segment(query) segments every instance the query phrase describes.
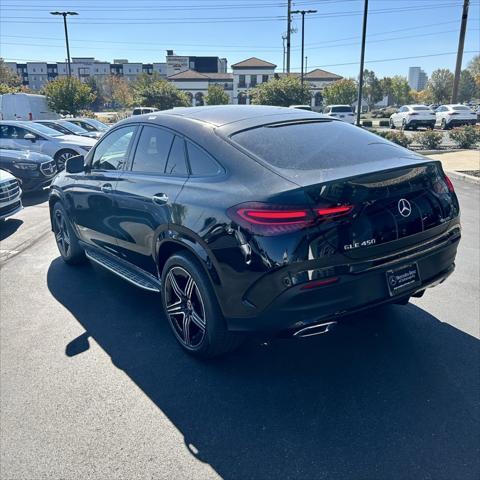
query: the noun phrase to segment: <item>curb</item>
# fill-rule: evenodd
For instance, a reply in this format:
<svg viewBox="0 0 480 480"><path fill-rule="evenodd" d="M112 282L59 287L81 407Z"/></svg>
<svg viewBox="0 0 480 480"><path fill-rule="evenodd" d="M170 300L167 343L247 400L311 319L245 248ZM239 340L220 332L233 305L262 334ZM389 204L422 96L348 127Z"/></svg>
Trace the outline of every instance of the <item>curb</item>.
<svg viewBox="0 0 480 480"><path fill-rule="evenodd" d="M480 177L477 177L459 172L455 171L447 171L448 174L450 178L455 179L453 180L461 181L473 184L480 185Z"/></svg>
<svg viewBox="0 0 480 480"><path fill-rule="evenodd" d="M450 153L459 153L472 150L479 150L477 149L460 149L455 149L435 150L415 150L415 153L419 153L419 154L428 156L430 155L434 155Z"/></svg>

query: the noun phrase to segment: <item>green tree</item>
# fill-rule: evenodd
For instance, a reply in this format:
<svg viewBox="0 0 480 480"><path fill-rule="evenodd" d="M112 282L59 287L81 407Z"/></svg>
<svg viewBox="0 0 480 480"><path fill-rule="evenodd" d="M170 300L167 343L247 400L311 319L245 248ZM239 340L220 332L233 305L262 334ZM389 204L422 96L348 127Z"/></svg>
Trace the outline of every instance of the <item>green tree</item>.
<svg viewBox="0 0 480 480"><path fill-rule="evenodd" d="M134 102L133 89L130 83L122 77L115 75L109 75L102 83L103 95L106 103L114 103L118 106L124 108L132 106Z"/></svg>
<svg viewBox="0 0 480 480"><path fill-rule="evenodd" d="M206 96L205 95L205 100L207 105L224 105L229 103L230 99L228 95L220 85L210 85L208 88L208 92Z"/></svg>
<svg viewBox="0 0 480 480"><path fill-rule="evenodd" d="M133 86L135 102L143 106L148 106L157 108L161 110L170 109L174 107L189 106L190 101L186 93L180 90L172 84L156 75L141 74Z"/></svg>
<svg viewBox="0 0 480 480"><path fill-rule="evenodd" d="M470 71L467 69L461 72L460 80L459 85L458 98L459 102L467 102L473 99L478 96L478 90L476 82L474 77Z"/></svg>
<svg viewBox="0 0 480 480"><path fill-rule="evenodd" d="M469 63L467 68L468 70L472 75L475 81L477 89L477 96L480 96L480 55L477 55L473 57L473 58Z"/></svg>
<svg viewBox="0 0 480 480"><path fill-rule="evenodd" d="M302 87L300 79L292 76L285 76L285 77L272 80L261 84L257 86L250 91L251 99L253 104L262 105L270 105L287 107L291 105L302 104L310 104L311 98L311 89L306 81Z"/></svg>
<svg viewBox="0 0 480 480"><path fill-rule="evenodd" d="M356 100L357 94L357 83L352 79L343 79L333 83L329 85L324 89L322 93L324 98L324 104L326 105L339 104L350 105Z"/></svg>
<svg viewBox="0 0 480 480"><path fill-rule="evenodd" d="M91 88L92 93L94 94L95 98L89 107L94 111L99 111L103 106L106 101L104 97L104 90L101 82L94 76L90 76L86 78L85 83L87 85Z"/></svg>
<svg viewBox="0 0 480 480"><path fill-rule="evenodd" d="M78 79L74 77L59 77L54 80L47 83L43 89L43 93L46 95L48 104L51 109L59 113L76 115L80 110L88 108L96 98L90 86L82 82Z"/></svg>
<svg viewBox="0 0 480 480"><path fill-rule="evenodd" d="M379 102L384 97L381 86L380 80L376 76L374 72L366 69L364 72L364 96L366 99L370 110L373 108L375 103Z"/></svg>
<svg viewBox="0 0 480 480"><path fill-rule="evenodd" d="M15 93L21 91L28 91L22 84L20 77L15 73L10 70L6 65L3 59L0 58L0 94L11 93Z"/></svg>
<svg viewBox="0 0 480 480"><path fill-rule="evenodd" d="M433 72L429 81L427 85L427 88L430 93L434 103L448 103L451 97L453 88L454 76L450 70L446 69L438 69Z"/></svg>
<svg viewBox="0 0 480 480"><path fill-rule="evenodd" d="M411 100L411 90L407 80L404 76L397 75L391 78L391 94L396 105L408 104Z"/></svg>

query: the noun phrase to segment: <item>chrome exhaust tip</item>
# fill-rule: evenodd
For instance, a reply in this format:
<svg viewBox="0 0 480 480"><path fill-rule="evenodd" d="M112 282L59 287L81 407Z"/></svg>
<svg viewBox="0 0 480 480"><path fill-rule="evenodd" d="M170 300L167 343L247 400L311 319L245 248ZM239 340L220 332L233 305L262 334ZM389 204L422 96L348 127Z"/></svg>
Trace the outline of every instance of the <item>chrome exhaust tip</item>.
<svg viewBox="0 0 480 480"><path fill-rule="evenodd" d="M319 335L327 333L338 323L335 321L331 321L319 324L308 326L296 331L293 336L298 338L302 338Z"/></svg>

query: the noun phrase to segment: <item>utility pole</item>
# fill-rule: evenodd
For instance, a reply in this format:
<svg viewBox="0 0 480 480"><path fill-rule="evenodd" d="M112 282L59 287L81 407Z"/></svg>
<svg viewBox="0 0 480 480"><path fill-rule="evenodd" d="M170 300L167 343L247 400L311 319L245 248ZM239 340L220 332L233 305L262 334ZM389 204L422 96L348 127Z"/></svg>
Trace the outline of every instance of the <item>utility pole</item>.
<svg viewBox="0 0 480 480"><path fill-rule="evenodd" d="M286 68L288 75L290 72L290 63L291 41L291 6L292 0L288 0L287 5L288 3L287 10L287 43L286 64Z"/></svg>
<svg viewBox="0 0 480 480"><path fill-rule="evenodd" d="M464 0L461 22L461 26L460 31L456 64L454 81L452 95L451 104L457 103L459 83L461 74L461 69L463 56L464 44L468 15L469 4L469 0Z"/></svg>
<svg viewBox="0 0 480 480"><path fill-rule="evenodd" d="M77 12L67 11L62 12L56 11L54 12L50 12L50 14L55 15L59 15L63 16L64 26L66 45L67 54L68 68L68 77L71 77L71 63L69 47L68 35L67 22L67 16L70 15L78 15L78 13Z"/></svg>
<svg viewBox="0 0 480 480"><path fill-rule="evenodd" d="M302 18L302 30L301 51L301 83L303 88L304 78L304 57L305 59L304 52L304 28L305 16L306 14L310 14L317 13L317 10L296 10L291 12L291 14L301 14Z"/></svg>
<svg viewBox="0 0 480 480"><path fill-rule="evenodd" d="M356 122L357 126L360 126L360 118L362 106L362 94L363 82L364 64L364 60L366 37L367 22L368 8L368 0L364 0L364 13L363 18L362 41L361 48L360 69L359 84L357 101Z"/></svg>

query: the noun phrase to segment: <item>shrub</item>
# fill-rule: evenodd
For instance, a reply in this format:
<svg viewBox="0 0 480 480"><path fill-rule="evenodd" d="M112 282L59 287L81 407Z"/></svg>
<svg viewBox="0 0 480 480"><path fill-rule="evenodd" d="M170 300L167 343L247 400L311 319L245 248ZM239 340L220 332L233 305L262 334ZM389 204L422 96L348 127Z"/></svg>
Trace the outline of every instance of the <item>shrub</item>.
<svg viewBox="0 0 480 480"><path fill-rule="evenodd" d="M476 143L480 142L480 128L475 126L466 126L461 128L457 128L450 132L449 135L450 139L460 148L464 149L468 149L474 147Z"/></svg>
<svg viewBox="0 0 480 480"><path fill-rule="evenodd" d="M394 131L375 131L376 134L390 141L403 147L408 147L412 143L413 139L407 136L401 131L396 132Z"/></svg>
<svg viewBox="0 0 480 480"><path fill-rule="evenodd" d="M363 120L362 123L363 126L366 127L372 127L373 124L371 120Z"/></svg>
<svg viewBox="0 0 480 480"><path fill-rule="evenodd" d="M86 109L82 110L80 110L79 114L81 117L92 118L96 118L96 116L94 112L90 110Z"/></svg>
<svg viewBox="0 0 480 480"><path fill-rule="evenodd" d="M389 120L380 120L379 122L379 126L382 127L389 127L390 125L390 124Z"/></svg>
<svg viewBox="0 0 480 480"><path fill-rule="evenodd" d="M414 140L422 147L425 149L432 149L430 150L438 149L442 141L443 137L442 133L431 130L426 130L428 131L418 133L414 136Z"/></svg>

